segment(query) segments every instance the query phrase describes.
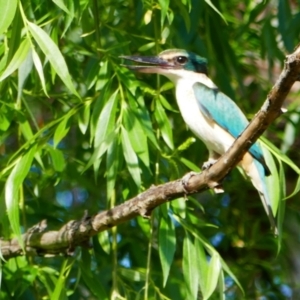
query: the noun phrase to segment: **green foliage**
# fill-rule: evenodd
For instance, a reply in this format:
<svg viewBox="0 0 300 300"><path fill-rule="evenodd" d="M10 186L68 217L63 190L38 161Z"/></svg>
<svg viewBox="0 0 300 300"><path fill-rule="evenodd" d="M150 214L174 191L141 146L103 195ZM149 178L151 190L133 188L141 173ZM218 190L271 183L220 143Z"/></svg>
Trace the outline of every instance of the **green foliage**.
<svg viewBox="0 0 300 300"><path fill-rule="evenodd" d="M50 229L57 229L70 220L81 218L86 209L91 215L119 204L154 184L161 184L181 177L190 170L199 171L199 166L206 160L207 152L203 144L195 139L184 123L175 104L172 84L164 78L135 74L123 67L119 56L137 53L152 55L169 48L185 48L208 58L210 76L223 92L234 99L250 119L256 113L279 74L285 55L299 43L299 13L294 2L283 0L275 2L240 1L154 0L79 1L67 0L44 1L28 0L0 0L0 150L1 156L0 237L7 239L17 237L20 241L21 233L46 218ZM263 139L264 146L272 153L267 159L272 172L268 187L273 193L272 210L277 211L280 234L278 240L270 234L268 222L255 189L235 170L224 180L225 194L217 196L208 191L187 199L178 199L155 210L150 222L140 217L92 238L92 249L77 249L72 258L52 257L16 258L0 263L0 299L252 299L287 299L297 294L298 271L296 262L299 246L297 204L294 200L299 198L300 183L299 130L299 93L295 87L286 102L288 112L271 126Z"/></svg>

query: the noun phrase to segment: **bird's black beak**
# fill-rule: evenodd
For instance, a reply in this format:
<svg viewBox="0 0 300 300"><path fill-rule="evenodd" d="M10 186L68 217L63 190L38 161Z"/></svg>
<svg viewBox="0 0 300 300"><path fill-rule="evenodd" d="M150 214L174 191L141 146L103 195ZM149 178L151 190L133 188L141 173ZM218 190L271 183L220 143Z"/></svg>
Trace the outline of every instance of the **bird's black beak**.
<svg viewBox="0 0 300 300"><path fill-rule="evenodd" d="M145 73L158 73L162 69L170 68L171 66L168 62L164 60L157 56L120 56L120 58L133 61L136 62L146 64L150 64L148 65L121 65L128 68L129 69Z"/></svg>

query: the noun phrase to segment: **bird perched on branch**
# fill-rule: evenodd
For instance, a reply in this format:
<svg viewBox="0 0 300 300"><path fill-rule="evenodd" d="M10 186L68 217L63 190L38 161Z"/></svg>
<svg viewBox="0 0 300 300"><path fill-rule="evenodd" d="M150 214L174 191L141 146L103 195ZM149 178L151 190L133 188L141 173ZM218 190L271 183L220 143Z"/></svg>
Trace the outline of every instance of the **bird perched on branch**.
<svg viewBox="0 0 300 300"><path fill-rule="evenodd" d="M236 104L227 96L218 90L216 86L208 76L206 59L188 51L179 49L172 49L161 52L158 56L121 56L125 59L149 65L125 65L129 69L144 73L157 73L165 76L174 83L176 90L176 98L182 116L184 120L193 133L204 142L209 152L209 160L204 164L204 168L208 168L222 155L227 151L234 141L244 130L248 126L248 121L245 116ZM260 144L256 141L244 155L239 164L251 180L254 186L258 191L265 210L270 220L272 227L276 230L276 225L271 206L271 202L266 183L266 176L270 175L270 170L266 164Z"/></svg>

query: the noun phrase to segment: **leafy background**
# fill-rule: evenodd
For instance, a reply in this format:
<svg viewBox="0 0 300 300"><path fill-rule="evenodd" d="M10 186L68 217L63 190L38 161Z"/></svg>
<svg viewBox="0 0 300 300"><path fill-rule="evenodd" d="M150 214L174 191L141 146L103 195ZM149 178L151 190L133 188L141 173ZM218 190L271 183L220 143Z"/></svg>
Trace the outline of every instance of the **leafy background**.
<svg viewBox="0 0 300 300"><path fill-rule="evenodd" d="M0 144L1 160L0 236L6 239L19 235L43 219L47 219L49 228L57 229L69 220L82 218L85 209L91 214L113 207L155 184L159 184L179 178L191 169L197 171L207 156L207 150L187 129L176 106L172 84L162 77L133 74L121 65L120 55L140 54L151 55L172 47L188 49L208 58L210 76L222 91L234 99L250 119L259 108L283 67L284 58L299 42L300 16L297 1L239 1L161 0L157 1L121 0L58 0L48 1L26 0L0 0L1 19L0 24ZM291 299L299 293L300 262L299 257L299 179L299 87L297 83L286 100L288 111L269 128L266 136L280 151L272 149L279 173L276 188L281 197L292 196L279 204L279 223L284 227L280 241L271 234L268 222L256 191L236 169L225 180L226 194L215 195L210 191L184 199L179 199L155 209L150 220L137 218L92 238L92 249L78 249L73 257L21 257L1 262L1 299L234 299Z"/></svg>

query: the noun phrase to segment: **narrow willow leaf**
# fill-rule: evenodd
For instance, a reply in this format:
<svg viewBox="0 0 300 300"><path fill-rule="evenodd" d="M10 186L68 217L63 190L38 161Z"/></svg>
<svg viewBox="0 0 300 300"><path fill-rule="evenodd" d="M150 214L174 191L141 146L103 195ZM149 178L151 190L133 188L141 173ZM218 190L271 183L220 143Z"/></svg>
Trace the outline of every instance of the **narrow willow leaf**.
<svg viewBox="0 0 300 300"><path fill-rule="evenodd" d="M83 135L84 134L85 134L88 128L89 123L90 119L91 101L85 101L85 102L82 109L79 111L78 116L78 124L79 128Z"/></svg>
<svg viewBox="0 0 300 300"><path fill-rule="evenodd" d="M219 254L215 252L212 256L208 265L207 276L206 280L205 295L204 299L210 299L208 298L212 295L216 288L218 282L221 269L221 265L220 258Z"/></svg>
<svg viewBox="0 0 300 300"><path fill-rule="evenodd" d="M142 127L146 135L153 144L157 149L160 149L153 129L151 120L150 115L146 107L144 99L141 95L137 94L136 97L139 107L135 112L139 119L142 125Z"/></svg>
<svg viewBox="0 0 300 300"><path fill-rule="evenodd" d="M171 127L170 122L166 114L164 109L159 100L157 100L156 103L156 108L154 114L162 134L162 136L167 145L172 149L174 149L173 138L172 130Z"/></svg>
<svg viewBox="0 0 300 300"><path fill-rule="evenodd" d="M155 42L151 42L146 44L145 44L138 48L138 52L142 52L147 51L151 49L155 46Z"/></svg>
<svg viewBox="0 0 300 300"><path fill-rule="evenodd" d="M195 237L201 244L200 247L205 247L208 253L212 256L215 254L219 255L220 262L223 269L234 281L238 286L243 293L244 295L244 291L240 283L236 277L232 272L225 262L222 259L218 253L208 241L202 236L200 234L197 229L192 226L186 222L182 219L175 215L173 215L173 218ZM201 282L201 278L205 278L205 276L200 274L199 279ZM199 253L199 249L198 248L197 253ZM200 281L200 285L201 287L201 283ZM200 246L195 245L198 247ZM204 259L201 260L204 261ZM196 244L196 239L195 242Z"/></svg>
<svg viewBox="0 0 300 300"><path fill-rule="evenodd" d="M131 269L119 268L118 267L118 272L126 279L128 279L132 281L137 282L145 281L146 279L146 270L144 269L139 268L139 271Z"/></svg>
<svg viewBox="0 0 300 300"><path fill-rule="evenodd" d="M140 188L141 184L141 178L139 165L137 156L130 142L129 136L128 133L125 128L122 128L121 135L123 152L128 169L132 177L138 188Z"/></svg>
<svg viewBox="0 0 300 300"><path fill-rule="evenodd" d="M32 58L31 49L30 49L25 59L22 63L18 69L18 88L17 99L21 99L22 93L23 93L23 89L25 82L32 70L33 64ZM23 100L25 103L24 99Z"/></svg>
<svg viewBox="0 0 300 300"><path fill-rule="evenodd" d="M195 164L187 159L183 157L180 157L179 159L186 167L195 172L200 172L201 169Z"/></svg>
<svg viewBox="0 0 300 300"><path fill-rule="evenodd" d="M46 89L46 84L44 75L43 68L41 61L37 53L33 47L32 49L32 57L34 65L38 73L41 83L43 90L46 96L49 97L49 96Z"/></svg>
<svg viewBox="0 0 300 300"><path fill-rule="evenodd" d="M216 7L211 1L212 0L204 0L218 15L219 13L219 15L225 22L227 25L227 22L224 16Z"/></svg>
<svg viewBox="0 0 300 300"><path fill-rule="evenodd" d="M0 23L0 35L7 29L13 20L16 11L18 0L8 0L10 1L4 0L0 0L0 10L1 14Z"/></svg>
<svg viewBox="0 0 300 300"><path fill-rule="evenodd" d="M224 274L223 269L220 273L220 274L218 282L219 298L221 300L226 300L225 295L226 288L225 283Z"/></svg>
<svg viewBox="0 0 300 300"><path fill-rule="evenodd" d="M271 172L271 175L267 176L266 179L268 194L270 198L271 203L271 208L274 215L275 216L276 216L278 208L279 203L282 199L281 194L282 196L281 190L282 186L279 181L279 177L276 165L272 155L270 153L265 147L262 147L263 153L266 163L269 168Z"/></svg>
<svg viewBox="0 0 300 300"><path fill-rule="evenodd" d="M80 97L77 92L73 84L67 65L62 54L57 46L47 33L41 28L34 23L28 22L28 27L30 32L48 60L50 61L51 65L57 74L61 79L69 90L78 97Z"/></svg>
<svg viewBox="0 0 300 300"><path fill-rule="evenodd" d="M108 232L109 231L103 231L98 233L98 241L100 245L104 251L105 252L108 254L110 254L111 248L110 238Z"/></svg>
<svg viewBox="0 0 300 300"><path fill-rule="evenodd" d="M19 216L19 192L24 180L28 173L32 163L36 150L36 145L32 146L25 154L19 157L5 184L5 201L9 220L12 230L17 237L21 245L23 245L23 241L21 237L20 223Z"/></svg>
<svg viewBox="0 0 300 300"><path fill-rule="evenodd" d="M297 182L294 190L290 195L284 198L284 200L286 200L292 197L294 197L298 192L299 194L300 188L300 176L298 176Z"/></svg>
<svg viewBox="0 0 300 300"><path fill-rule="evenodd" d="M67 299L67 292L66 285L66 281L68 278L68 276L72 268L72 266L75 261L75 260L72 261L69 259L65 259L63 263L60 271L59 276L55 283L55 287L53 292L51 294L50 299L52 300L63 299Z"/></svg>
<svg viewBox="0 0 300 300"><path fill-rule="evenodd" d="M69 115L66 115L63 119L59 124L56 129L54 134L53 141L54 147L57 147L61 140L65 137L68 132L70 128L69 124L68 123L69 119Z"/></svg>
<svg viewBox="0 0 300 300"><path fill-rule="evenodd" d="M94 143L94 147L98 147L106 138L106 137L114 126L112 126L114 122L115 118L116 101L118 93L117 89L110 97L101 112L96 126L95 132Z"/></svg>
<svg viewBox="0 0 300 300"><path fill-rule="evenodd" d="M264 137L260 137L260 139L263 143L262 146L264 146L279 160L280 160L285 163L290 167L299 175L300 175L300 170L298 166L288 157L279 150L278 148L265 138Z"/></svg>
<svg viewBox="0 0 300 300"><path fill-rule="evenodd" d="M120 165L120 156L118 152L119 148L118 141L119 140L115 139L114 140L110 145L107 151L106 162L106 170L107 190L107 199L111 199L112 196L114 191L117 174L119 163Z"/></svg>
<svg viewBox="0 0 300 300"><path fill-rule="evenodd" d="M133 148L136 153L148 168L150 163L149 159L149 155L146 135L144 133L142 126L137 118L136 118L134 113L130 109L126 108L123 113L123 117L124 126L128 133L131 144Z"/></svg>
<svg viewBox="0 0 300 300"><path fill-rule="evenodd" d="M165 286L169 275L171 265L173 261L176 246L176 242L175 227L170 217L166 218L168 219L163 218L162 217L160 221L159 234L159 255L162 267L163 275L163 286Z"/></svg>
<svg viewBox="0 0 300 300"><path fill-rule="evenodd" d="M53 148L50 146L48 146L47 149L49 153L50 154L54 169L58 172L62 172L64 170L65 166L65 158L62 152L58 149Z"/></svg>
<svg viewBox="0 0 300 300"><path fill-rule="evenodd" d="M200 288L201 292L203 296L203 298L206 298L207 282L206 282L208 270L207 259L205 251L203 246L200 240L199 239L195 239L195 243L196 261L194 262L197 266L198 273Z"/></svg>
<svg viewBox="0 0 300 300"><path fill-rule="evenodd" d="M80 269L82 273L82 278L89 290L96 298L97 299L106 300L110 299L106 293L106 291L99 276L95 276L94 272L91 271L92 267L91 268L90 255L86 249L85 248L82 252L82 258L80 262Z"/></svg>
<svg viewBox="0 0 300 300"><path fill-rule="evenodd" d="M188 287L188 291L189 295L188 299L197 299L198 290L199 278L199 273L197 269L197 267L198 267L196 263L197 259L197 255L196 250L191 237L189 233L187 231L183 242L183 266L182 264L184 278L186 283Z"/></svg>
<svg viewBox="0 0 300 300"><path fill-rule="evenodd" d="M63 0L52 0L56 5L68 14L70 14L69 10L68 9L64 3Z"/></svg>
<svg viewBox="0 0 300 300"><path fill-rule="evenodd" d="M30 49L30 43L28 39L26 37L20 45L17 51L14 55L12 59L5 70L4 71L0 78L0 81L4 80L6 78L10 75L21 66L21 65L26 58Z"/></svg>
<svg viewBox="0 0 300 300"><path fill-rule="evenodd" d="M182 218L185 219L186 215L186 202L187 202L185 198L181 197L171 202L172 210L173 208L174 213L178 215Z"/></svg>
<svg viewBox="0 0 300 300"><path fill-rule="evenodd" d="M158 0L159 3L161 8L161 27L163 27L164 21L166 17L169 7L170 0Z"/></svg>
<svg viewBox="0 0 300 300"><path fill-rule="evenodd" d="M104 60L102 63L98 76L95 77L97 78L96 85L96 90L102 90L103 88L111 78L108 73L108 60ZM89 88L93 87L90 84Z"/></svg>

